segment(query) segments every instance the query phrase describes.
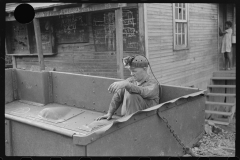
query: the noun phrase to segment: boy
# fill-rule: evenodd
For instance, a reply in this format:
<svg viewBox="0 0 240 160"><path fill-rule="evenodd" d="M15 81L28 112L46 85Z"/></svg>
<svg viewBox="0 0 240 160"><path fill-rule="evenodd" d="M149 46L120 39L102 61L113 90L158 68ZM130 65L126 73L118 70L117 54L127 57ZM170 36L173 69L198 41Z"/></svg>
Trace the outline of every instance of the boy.
<svg viewBox="0 0 240 160"><path fill-rule="evenodd" d="M97 118L97 121L104 119L110 120L112 117L115 111L121 106L122 106L121 113L122 116L126 116L136 112L140 110L143 110L158 104L159 102L159 87L158 83L155 79L151 78L149 74L147 73L148 61L146 58L140 55L138 55L131 57L127 57L123 59L123 63L126 68L128 68L131 73L131 77L125 80L119 81L112 84L108 87L109 92L114 94L110 104L109 109L107 114Z"/></svg>

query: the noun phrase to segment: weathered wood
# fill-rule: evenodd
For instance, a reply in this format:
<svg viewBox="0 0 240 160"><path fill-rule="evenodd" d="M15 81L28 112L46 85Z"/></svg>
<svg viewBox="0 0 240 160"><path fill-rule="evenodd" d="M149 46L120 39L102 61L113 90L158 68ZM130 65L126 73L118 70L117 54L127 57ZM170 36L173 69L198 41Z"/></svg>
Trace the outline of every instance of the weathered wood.
<svg viewBox="0 0 240 160"><path fill-rule="evenodd" d="M229 122L223 122L211 120L204 120L215 124L228 125L229 125Z"/></svg>
<svg viewBox="0 0 240 160"><path fill-rule="evenodd" d="M46 17L55 16L71 14L75 13L79 13L95 11L99 11L108 9L112 9L122 7L124 7L128 5L125 3L103 3L101 4L96 4L85 8L79 7L68 8L62 9L58 11L50 11L36 12L35 14L35 18ZM11 21L15 20L14 16L10 16L12 17L6 17L6 21Z"/></svg>
<svg viewBox="0 0 240 160"><path fill-rule="evenodd" d="M229 116L233 113L229 112L222 112L209 110L205 110L205 113L212 114L224 115Z"/></svg>
<svg viewBox="0 0 240 160"><path fill-rule="evenodd" d="M139 13L138 12L139 26L139 50L140 54L145 55L146 55L145 52L145 37L144 22L144 9L143 5L144 5L143 3L139 3L138 5L138 9Z"/></svg>
<svg viewBox="0 0 240 160"><path fill-rule="evenodd" d="M179 69L174 69L176 68L169 69L165 68L161 71L162 70L158 71L154 71L156 70L153 71L157 74L160 73L162 78L163 77L171 78L171 76L175 77L176 76L181 75L181 73L183 73L188 72L188 73L192 70L194 73L196 70L200 72L202 68L203 70L204 66L204 64L203 66L200 62L199 64L197 64L194 66L184 65L186 66L180 66ZM209 62L209 66L210 64L212 62Z"/></svg>
<svg viewBox="0 0 240 160"><path fill-rule="evenodd" d="M38 56L39 63L40 69L40 70L44 70L45 69L43 57L42 44L41 32L40 28L39 19L34 18L33 22L34 24L35 35L37 48Z"/></svg>
<svg viewBox="0 0 240 160"><path fill-rule="evenodd" d="M115 17L116 33L116 50L117 56L116 54L117 58L117 68L118 78L124 79L123 68L122 60L123 56L123 30L122 13L122 8L119 9L115 10Z"/></svg>
<svg viewBox="0 0 240 160"><path fill-rule="evenodd" d="M209 80L210 76L209 75L213 72L213 68L209 68L211 69L202 69L198 72L192 73L194 72L187 71L189 72L185 72L185 74L178 74L178 75L167 78L163 77L162 78L158 77L156 78L159 78L161 82L168 83L174 84L173 83L178 85L182 85L188 82L195 80L204 76L208 77Z"/></svg>
<svg viewBox="0 0 240 160"><path fill-rule="evenodd" d="M12 58L12 60L13 68L17 68L17 64L15 56L11 56Z"/></svg>

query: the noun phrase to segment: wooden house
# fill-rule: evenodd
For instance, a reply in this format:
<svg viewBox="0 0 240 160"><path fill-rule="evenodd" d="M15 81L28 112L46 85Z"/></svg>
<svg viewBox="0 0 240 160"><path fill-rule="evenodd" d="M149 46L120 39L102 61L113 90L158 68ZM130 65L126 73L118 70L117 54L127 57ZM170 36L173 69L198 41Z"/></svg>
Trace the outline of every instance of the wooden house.
<svg viewBox="0 0 240 160"><path fill-rule="evenodd" d="M141 54L146 56L149 60L154 74L161 83L185 86L192 86L203 89L206 89L213 72L219 69L222 64L222 58L220 52L221 38L219 35L219 26L223 29L225 21L229 20L233 22L233 41L236 33L235 16L235 4L201 3L42 3L29 3L35 8L35 18L39 20L42 44L42 49L45 67L53 68L57 71L120 78L126 78L130 75L128 70L124 69L122 63L122 58L129 55ZM13 15L14 9L19 4L13 3L6 4L6 47L7 55L12 55L14 67L25 69L30 69L34 66L39 66L37 47L34 26L33 22L28 24L21 24L16 21Z"/></svg>

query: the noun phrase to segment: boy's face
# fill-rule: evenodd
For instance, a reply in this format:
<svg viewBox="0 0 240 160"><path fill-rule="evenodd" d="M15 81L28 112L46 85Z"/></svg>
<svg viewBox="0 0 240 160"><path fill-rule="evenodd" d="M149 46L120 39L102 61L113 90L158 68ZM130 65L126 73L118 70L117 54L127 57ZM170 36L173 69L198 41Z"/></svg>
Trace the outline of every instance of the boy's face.
<svg viewBox="0 0 240 160"><path fill-rule="evenodd" d="M144 77L146 73L144 68L140 68L130 67L129 70L131 72L131 76L133 76L136 81L140 82Z"/></svg>

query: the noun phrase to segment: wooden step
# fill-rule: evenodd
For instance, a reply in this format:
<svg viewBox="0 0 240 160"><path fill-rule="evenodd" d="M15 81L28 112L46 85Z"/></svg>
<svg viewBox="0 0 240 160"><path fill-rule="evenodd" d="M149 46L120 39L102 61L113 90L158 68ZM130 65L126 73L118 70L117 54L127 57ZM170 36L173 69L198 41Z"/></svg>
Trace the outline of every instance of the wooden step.
<svg viewBox="0 0 240 160"><path fill-rule="evenodd" d="M236 88L236 85L208 85L208 88Z"/></svg>
<svg viewBox="0 0 240 160"><path fill-rule="evenodd" d="M205 110L205 113L211 114L215 114L222 115L230 116L233 114L230 112L225 112L215 111L209 110Z"/></svg>
<svg viewBox="0 0 240 160"><path fill-rule="evenodd" d="M223 93L225 94L221 93L208 93L205 95L210 96L218 96L231 97L236 97L236 94L227 94Z"/></svg>
<svg viewBox="0 0 240 160"><path fill-rule="evenodd" d="M223 122L219 121L209 120L205 119L205 121L211 122L217 124L225 125L229 125L229 122Z"/></svg>
<svg viewBox="0 0 240 160"><path fill-rule="evenodd" d="M236 104L232 103L228 103L216 102L206 101L205 104L209 105L213 105L226 106L233 106Z"/></svg>
<svg viewBox="0 0 240 160"><path fill-rule="evenodd" d="M211 80L236 80L236 77L212 77Z"/></svg>
<svg viewBox="0 0 240 160"><path fill-rule="evenodd" d="M228 71L230 70L226 71L221 71L213 72L213 77L235 77L236 76L236 72L237 71L233 70Z"/></svg>

